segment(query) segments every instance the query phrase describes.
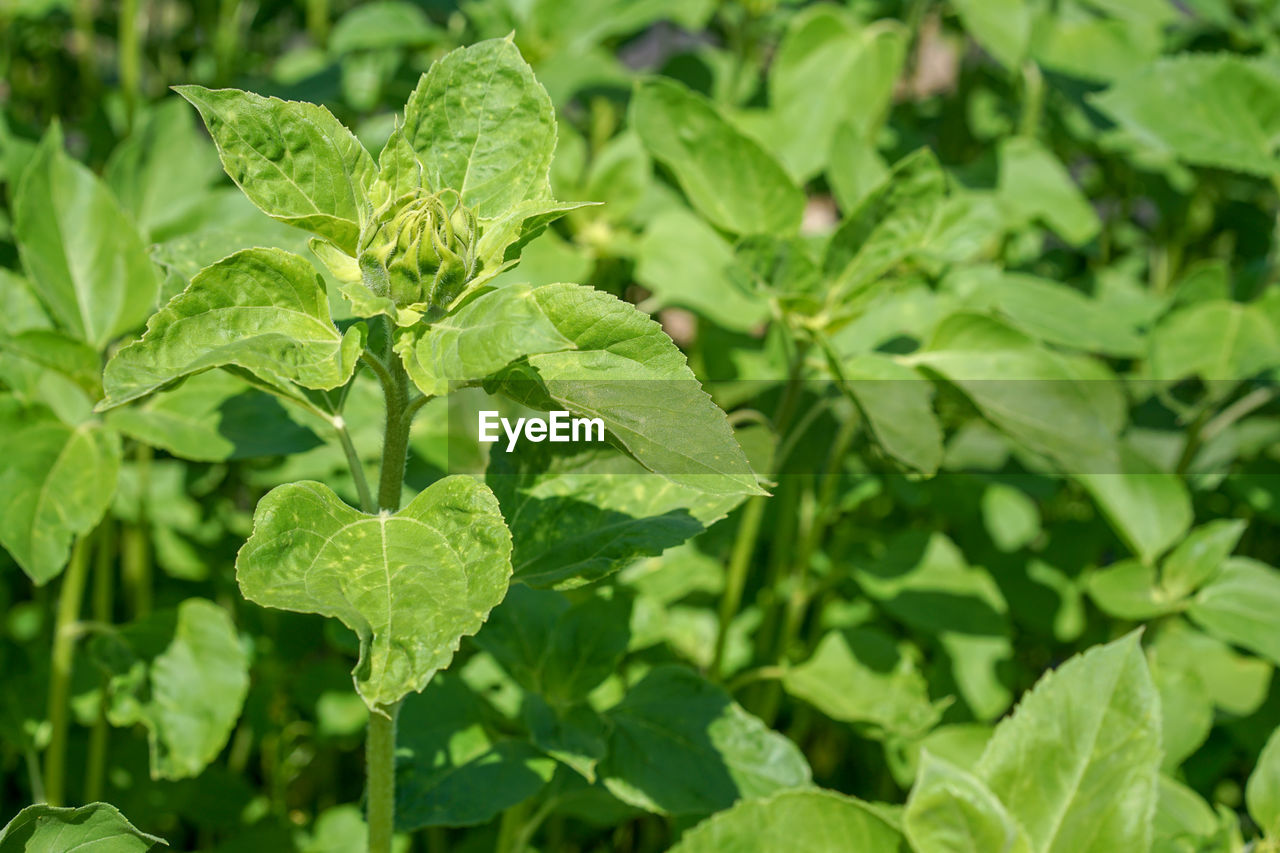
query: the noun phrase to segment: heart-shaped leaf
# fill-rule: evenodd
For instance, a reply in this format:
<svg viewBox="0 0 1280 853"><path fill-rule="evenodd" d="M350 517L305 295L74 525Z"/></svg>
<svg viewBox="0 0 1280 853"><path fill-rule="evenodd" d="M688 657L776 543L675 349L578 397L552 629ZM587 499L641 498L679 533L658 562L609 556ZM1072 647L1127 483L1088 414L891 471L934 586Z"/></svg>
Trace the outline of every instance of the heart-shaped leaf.
<svg viewBox="0 0 1280 853"><path fill-rule="evenodd" d="M357 690L370 708L395 703L409 693L422 690L437 671L447 667L463 636L474 634L505 595L511 572L511 539L490 489L468 477L455 475L436 482L397 513L365 514L346 505L324 484L308 481L281 486L268 494L256 508L253 534L237 556L237 578L244 597L266 607L336 617L359 635L362 657L354 673Z"/></svg>

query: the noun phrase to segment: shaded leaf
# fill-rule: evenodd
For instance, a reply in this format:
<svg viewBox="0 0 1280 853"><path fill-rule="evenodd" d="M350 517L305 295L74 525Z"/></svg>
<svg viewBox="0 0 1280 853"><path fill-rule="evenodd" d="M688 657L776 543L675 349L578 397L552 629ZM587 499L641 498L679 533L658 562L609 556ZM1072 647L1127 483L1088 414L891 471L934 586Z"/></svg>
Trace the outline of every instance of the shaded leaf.
<svg viewBox="0 0 1280 853"><path fill-rule="evenodd" d="M109 673L107 715L112 725L125 727L140 724L148 728L152 778L181 779L199 775L222 751L235 725L249 687L248 656L227 613L211 602L196 597L182 602L176 610L159 612L124 627L116 634L96 638L92 651Z"/></svg>
<svg viewBox="0 0 1280 853"><path fill-rule="evenodd" d="M783 789L810 785L810 770L798 747L733 702L726 692L690 670L670 665L657 667L629 690L623 700L606 714L613 725L607 758L600 764L599 773L610 791L626 802L651 811L674 814L707 813L726 808L737 800L754 798Z"/></svg>

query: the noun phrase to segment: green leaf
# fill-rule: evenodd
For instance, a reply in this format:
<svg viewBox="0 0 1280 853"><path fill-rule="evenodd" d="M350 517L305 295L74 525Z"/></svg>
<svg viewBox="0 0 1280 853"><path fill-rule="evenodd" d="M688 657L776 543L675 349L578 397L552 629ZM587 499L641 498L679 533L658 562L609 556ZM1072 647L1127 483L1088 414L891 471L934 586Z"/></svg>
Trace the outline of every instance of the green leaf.
<svg viewBox="0 0 1280 853"><path fill-rule="evenodd" d="M97 802L78 808L62 808L41 804L31 805L21 810L0 832L0 853L66 853L73 850L91 850L95 853L144 853L156 845L169 846L163 839L142 832L136 828L111 804Z"/></svg>
<svg viewBox="0 0 1280 853"><path fill-rule="evenodd" d="M1162 669L1176 668L1188 670L1203 687L1203 692L1215 705L1230 714L1241 717L1251 716L1260 708L1268 693L1274 667L1263 659L1238 652L1225 642L1198 630L1180 619L1164 621L1152 645L1155 662Z"/></svg>
<svg viewBox="0 0 1280 853"><path fill-rule="evenodd" d="M1192 376L1205 380L1244 380L1264 370L1280 365L1280 334L1264 312L1255 305L1248 305L1222 300L1215 300L1196 304L1178 311L1163 319L1150 338L1150 370L1154 379L1171 382Z"/></svg>
<svg viewBox="0 0 1280 853"><path fill-rule="evenodd" d="M783 789L810 785L810 770L799 748L740 707L722 689L682 666L658 666L628 691L623 700L606 714L613 725L607 758L600 764L600 774L609 790L625 802L660 814L704 814L726 808L737 800L762 796Z"/></svg>
<svg viewBox="0 0 1280 853"><path fill-rule="evenodd" d="M1088 592L1100 609L1112 616L1123 619L1136 620L1146 620L1181 610L1180 598L1171 595L1158 584L1155 570L1151 565L1133 559L1121 561L1089 574L1086 581Z"/></svg>
<svg viewBox="0 0 1280 853"><path fill-rule="evenodd" d="M890 539L880 559L855 562L852 568L859 587L893 618L916 630L936 636L952 660L953 673L962 696L980 719L991 719L1005 710L1013 697L996 673L998 665L1012 656L1008 606L999 588L986 568L968 565L955 543L939 532L931 536L908 530Z"/></svg>
<svg viewBox="0 0 1280 853"><path fill-rule="evenodd" d="M917 850L941 853L986 853L991 850L1009 853L1031 853L1031 847L1024 830L980 779L966 771L926 751L921 754L919 771L909 796L904 816L905 833Z"/></svg>
<svg viewBox="0 0 1280 853"><path fill-rule="evenodd" d="M353 7L338 19L330 36L329 49L338 55L361 51L376 51L399 48L419 48L426 47L442 37L443 33L434 26L424 11L411 3L394 0L380 0Z"/></svg>
<svg viewBox="0 0 1280 853"><path fill-rule="evenodd" d="M681 354L657 323L611 295L571 283L538 287L510 286L479 296L439 323L400 336L396 346L414 383L426 394L441 394L453 382L472 382L487 378L486 387L535 408L568 410L578 416L599 417L614 440L648 469L680 485L713 494L729 495L761 492L723 414L700 387Z"/></svg>
<svg viewBox="0 0 1280 853"><path fill-rule="evenodd" d="M125 727L141 724L148 730L152 778L179 779L197 776L215 759L227 742L239 716L249 685L248 656L226 611L205 599L193 598L182 602L176 610L159 612L128 625L115 634L96 637L92 650L109 674L107 715L112 725Z"/></svg>
<svg viewBox="0 0 1280 853"><path fill-rule="evenodd" d="M630 602L618 595L610 601L593 595L573 605L558 592L534 590L517 584L511 589L501 605L493 610L484 628L475 638L476 645L490 653L516 681L527 690L538 693L552 705L563 706L578 702L615 670L628 646Z"/></svg>
<svg viewBox="0 0 1280 853"><path fill-rule="evenodd" d="M748 114L749 124L800 184L823 172L838 127L846 121L867 135L879 129L890 104L894 85L901 73L907 46L906 30L897 22L888 20L860 27L846 10L825 4L805 8L792 20L769 67L769 111L758 115Z"/></svg>
<svg viewBox="0 0 1280 853"><path fill-rule="evenodd" d="M311 449L323 443L311 429L295 420L277 399L224 370L212 370L188 378L172 390L152 397L136 405L114 409L106 414L105 423L124 434L184 459L200 461L219 461L291 454Z"/></svg>
<svg viewBox="0 0 1280 853"><path fill-rule="evenodd" d="M932 477L941 463L943 455L941 428L933 411L934 386L915 369L901 364L887 356L871 353L848 359L839 366L841 386L850 396L868 421L872 434L888 454L908 466Z"/></svg>
<svg viewBox="0 0 1280 853"><path fill-rule="evenodd" d="M1098 300L1090 298L1074 288L1048 280L1017 273L1004 273L990 278L983 277L979 285L979 293L1015 325L1039 340L1065 347L1100 354L1130 357L1142 355L1145 342L1129 319Z"/></svg>
<svg viewBox="0 0 1280 853"><path fill-rule="evenodd" d="M1276 729L1269 737L1247 782L1245 794L1249 813L1268 839L1280 839L1280 729Z"/></svg>
<svg viewBox="0 0 1280 853"><path fill-rule="evenodd" d="M659 214L648 223L639 243L635 275L636 281L652 292L657 305L685 307L729 330L746 332L758 326L768 318L769 307L766 301L744 293L734 283L728 272L734 262L734 253L729 243L701 218L682 207L674 207Z"/></svg>
<svg viewBox="0 0 1280 853"><path fill-rule="evenodd" d="M830 238L823 262L825 273L835 278L831 300L836 302L859 293L926 246L938 229L940 214L948 187L948 180L934 154L927 149L921 149L898 161L880 186L866 197L856 210L852 211Z"/></svg>
<svg viewBox="0 0 1280 853"><path fill-rule="evenodd" d="M1147 850L1151 841L1151 819L1156 805L1156 784L1161 755L1159 700L1139 644L1136 632L1112 643L1090 649L1042 678L1022 699L1014 715L1001 722L974 771L1026 831L1032 850L1047 853L1105 853L1118 850Z"/></svg>
<svg viewBox="0 0 1280 853"><path fill-rule="evenodd" d="M201 209L209 203L210 189L220 176L220 168L215 150L207 138L197 131L196 123L187 106L177 98L169 98L144 114L130 134L112 153L105 170L104 178L122 205L131 215L149 242L158 242L186 231L203 214Z"/></svg>
<svg viewBox="0 0 1280 853"><path fill-rule="evenodd" d="M493 712L457 677L446 675L437 678L419 695L409 696L400 710L397 728L397 753L396 819L398 828L407 831L429 826L466 826L485 823L507 809L538 793L551 778L555 763L525 742L492 737L483 723Z"/></svg>
<svg viewBox="0 0 1280 853"><path fill-rule="evenodd" d="M467 476L452 476L436 482L396 514L366 515L344 504L328 487L316 482L293 483L273 490L256 507L253 533L236 559L237 577L243 596L263 606L335 617L357 633L361 646L360 661L354 672L357 690L371 709L396 702L412 691L421 691L437 671L447 667L463 636L474 634L506 593L510 572L510 537L491 491Z"/></svg>
<svg viewBox="0 0 1280 853"><path fill-rule="evenodd" d="M1167 556L1161 566L1161 584L1170 594L1178 597L1187 595L1199 588L1214 575L1235 548L1244 532L1247 522L1233 519L1217 519L1194 529Z"/></svg>
<svg viewBox="0 0 1280 853"><path fill-rule="evenodd" d="M102 368L101 357L95 349L84 343L60 332L47 329L31 329L17 334L0 337L0 352L5 352L62 374L93 395L99 396Z"/></svg>
<svg viewBox="0 0 1280 853"><path fill-rule="evenodd" d="M702 822L684 834L670 853L792 853L797 850L830 850L841 849L863 853L898 853L903 847L902 835L876 809L861 801L835 792L815 789L799 791L785 791L766 798L744 801Z"/></svg>
<svg viewBox="0 0 1280 853"><path fill-rule="evenodd" d="M119 436L92 420L73 427L60 422L51 410L41 404L25 404L8 395L0 395L0 443L15 450L0 470L0 541L35 584L42 585L58 575L65 565L73 537L87 534L100 520L114 494L120 459Z"/></svg>
<svg viewBox="0 0 1280 853"><path fill-rule="evenodd" d="M804 194L769 154L725 120L708 100L671 79L660 78L643 81L638 87L631 102L631 123L654 158L671 170L695 209L715 225L737 234L768 234L793 232L799 228L805 203Z"/></svg>
<svg viewBox="0 0 1280 853"><path fill-rule="evenodd" d="M1236 170L1265 177L1277 173L1276 143L1280 128L1280 75L1273 64L1264 58L1251 59L1224 54L1188 54L1162 59L1091 99L1097 107L1144 141L1168 151L1191 164Z"/></svg>
<svg viewBox="0 0 1280 853"><path fill-rule="evenodd" d="M59 132L48 133L26 169L14 200L14 232L31 284L50 314L63 329L100 351L116 337L139 326L154 308L161 282L139 234L105 185L89 170L65 154Z"/></svg>
<svg viewBox="0 0 1280 853"><path fill-rule="evenodd" d="M175 297L148 322L144 337L115 353L103 374L107 398L98 405L99 410L109 409L150 394L179 379L215 367L232 365L248 370L272 386L290 381L311 389L330 389L345 384L351 377L363 346L363 327L351 327L343 335L332 323L324 283L311 264L296 255L277 249L247 249L204 269L184 292Z"/></svg>
<svg viewBox="0 0 1280 853"><path fill-rule="evenodd" d="M513 453L493 452L485 478L498 498L512 531L514 579L531 586L565 588L586 584L605 577L643 556L654 556L693 537L734 508L743 496L708 494L653 475L638 463L612 447L556 450L547 444L521 444Z"/></svg>
<svg viewBox="0 0 1280 853"><path fill-rule="evenodd" d="M550 198L549 169L557 137L552 102L513 42L506 39L492 39L450 52L432 65L411 95L406 106L404 133L423 165L426 183L433 190L454 189L482 220L500 216L524 200Z"/></svg>
<svg viewBox="0 0 1280 853"><path fill-rule="evenodd" d="M1030 45L1033 10L1027 0L952 0L966 31L987 51L1008 69L1015 72L1020 71Z"/></svg>
<svg viewBox="0 0 1280 853"><path fill-rule="evenodd" d="M1280 666L1280 625L1274 616L1280 609L1280 571L1258 561L1243 557L1233 557L1225 561L1216 577L1195 595L1188 612L1192 620L1219 638L1250 650Z"/></svg>
<svg viewBox="0 0 1280 853"><path fill-rule="evenodd" d="M1081 246L1098 234L1102 224L1099 217L1060 161L1037 141L1027 137L1011 137L1001 143L998 194L1002 204L1021 221L1041 220L1059 236L1073 246Z"/></svg>
<svg viewBox="0 0 1280 853"><path fill-rule="evenodd" d="M872 627L827 632L809 660L785 671L782 682L788 693L807 702L835 720L870 725L874 737L889 734L914 737L926 732L940 720L942 707L930 702L927 684L915 661L888 636Z"/></svg>
<svg viewBox="0 0 1280 853"><path fill-rule="evenodd" d="M1154 836L1153 851L1176 853L1205 850L1226 851L1239 849L1238 845L1212 844L1219 829L1219 821L1213 810L1203 798L1189 787L1162 774L1158 782L1159 788L1157 809L1154 819Z"/></svg>
<svg viewBox="0 0 1280 853"><path fill-rule="evenodd" d="M274 219L309 231L332 241L350 255L355 253L366 202L365 190L373 181L375 170L373 159L356 138L324 107L304 102L284 101L234 89L211 90L189 84L174 89L198 109L217 147L225 171L253 203Z"/></svg>
<svg viewBox="0 0 1280 853"><path fill-rule="evenodd" d="M1077 478L1093 498L1109 522L1133 553L1149 565L1171 545L1185 535L1193 519L1190 496L1182 479L1171 473L1141 470L1142 462L1136 457L1129 458L1137 464L1136 469L1118 473L1078 473Z"/></svg>
<svg viewBox="0 0 1280 853"><path fill-rule="evenodd" d="M1185 760L1205 743L1215 723L1215 708L1202 680L1193 669L1180 667L1176 661L1172 666L1162 664L1160 655L1149 652L1148 658L1154 680L1160 696L1162 724L1161 744L1163 752L1162 767L1166 772L1174 772Z"/></svg>
<svg viewBox="0 0 1280 853"><path fill-rule="evenodd" d="M1036 502L1023 491L1008 485L996 482L988 485L983 491L980 505L984 525L995 546L1003 552L1014 552L1030 544L1042 531L1041 516Z"/></svg>

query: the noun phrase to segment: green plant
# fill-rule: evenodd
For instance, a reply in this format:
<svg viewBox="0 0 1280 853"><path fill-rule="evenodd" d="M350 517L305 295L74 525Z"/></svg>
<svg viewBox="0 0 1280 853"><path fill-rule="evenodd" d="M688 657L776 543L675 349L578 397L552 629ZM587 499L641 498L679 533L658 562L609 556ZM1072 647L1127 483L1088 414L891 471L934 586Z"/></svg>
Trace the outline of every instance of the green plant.
<svg viewBox="0 0 1280 853"><path fill-rule="evenodd" d="M375 2L70 4L24 2L0 10L0 446L0 610L1 851L95 842L120 849L323 851L332 849L773 850L856 846L865 850L1257 852L1276 847L1280 712L1276 455L1280 321L1276 298L1275 15L1256 3L972 2ZM604 440L537 441L546 414L596 424Z"/></svg>

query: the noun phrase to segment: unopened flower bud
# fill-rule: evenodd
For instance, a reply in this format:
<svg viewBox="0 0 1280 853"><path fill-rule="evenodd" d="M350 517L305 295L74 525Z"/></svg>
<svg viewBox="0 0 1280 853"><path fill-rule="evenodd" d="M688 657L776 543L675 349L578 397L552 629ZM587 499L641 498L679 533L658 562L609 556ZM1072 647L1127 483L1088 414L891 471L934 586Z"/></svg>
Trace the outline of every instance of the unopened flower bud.
<svg viewBox="0 0 1280 853"><path fill-rule="evenodd" d="M366 286L376 294L390 298L397 307L416 306L443 309L459 294L475 273L476 224L474 215L454 197L447 200L444 194L411 194L389 202L377 211L361 236L358 259Z"/></svg>

